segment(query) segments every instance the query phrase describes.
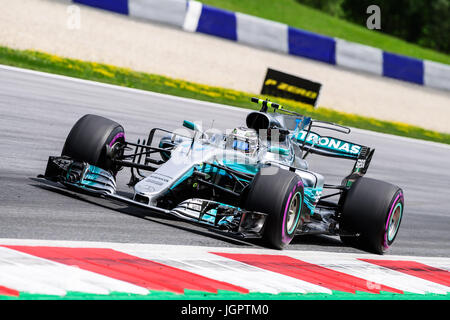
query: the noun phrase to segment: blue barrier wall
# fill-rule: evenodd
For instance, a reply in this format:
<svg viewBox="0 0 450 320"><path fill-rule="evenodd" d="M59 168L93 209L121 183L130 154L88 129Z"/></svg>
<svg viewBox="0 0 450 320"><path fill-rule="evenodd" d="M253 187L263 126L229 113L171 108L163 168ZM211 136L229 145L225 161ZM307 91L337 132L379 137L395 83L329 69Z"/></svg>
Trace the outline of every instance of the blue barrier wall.
<svg viewBox="0 0 450 320"><path fill-rule="evenodd" d="M383 75L387 77L393 78L410 82L418 84L424 84L424 65L422 60L412 58L390 53L386 52L383 52Z"/></svg>
<svg viewBox="0 0 450 320"><path fill-rule="evenodd" d="M421 60L383 51L379 49L321 35L291 27L275 22L266 20L264 24L264 29L258 40L271 41L267 44L256 41L258 47L274 50L274 43L276 42L275 48L293 55L307 58L360 71L367 72L420 85L428 86L446 90L450 90L450 65ZM175 23L187 31L203 33L231 40L240 42L238 35L240 30L244 30L248 32L249 26L247 21L246 29L239 29L239 25L236 13L205 5L193 0L145 0L153 4L147 18L144 13L140 13L138 17L154 21L156 15L158 22L163 22L167 17L167 23L174 25L168 14L173 8L174 4L181 8L186 7L186 11L184 15L184 21L190 23L183 25ZM129 12L129 6L138 3L142 6L142 0L72 0L73 2L87 5L123 14L135 15ZM252 31L258 37L258 21ZM190 4L194 4L198 10L188 10ZM241 41L247 44L251 42L248 38ZM270 32L268 37L264 32Z"/></svg>
<svg viewBox="0 0 450 320"><path fill-rule="evenodd" d="M203 33L212 35L236 41L237 39L236 16L233 12L231 12L204 5L203 5L201 14L198 22L197 31Z"/></svg>
<svg viewBox="0 0 450 320"><path fill-rule="evenodd" d="M128 15L128 0L73 0L73 2L90 6L114 12Z"/></svg>
<svg viewBox="0 0 450 320"><path fill-rule="evenodd" d="M335 40L332 38L316 34L310 32L289 27L288 32L288 36L289 54L300 56L324 62L331 64L335 64Z"/></svg>

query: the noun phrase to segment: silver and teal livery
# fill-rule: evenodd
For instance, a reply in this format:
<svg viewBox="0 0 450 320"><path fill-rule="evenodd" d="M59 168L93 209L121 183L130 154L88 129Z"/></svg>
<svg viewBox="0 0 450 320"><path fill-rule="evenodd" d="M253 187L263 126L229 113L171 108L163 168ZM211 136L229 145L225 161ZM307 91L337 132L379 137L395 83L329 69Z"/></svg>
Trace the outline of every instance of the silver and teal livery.
<svg viewBox="0 0 450 320"><path fill-rule="evenodd" d="M228 130L224 133L217 130L203 130L200 124L185 120L182 130L170 131L158 128L151 129L148 139L134 143L127 141L122 127L111 120L93 115L86 115L73 127L64 147L72 152L58 157L50 157L44 178L60 183L67 187L135 205L245 238L265 238L276 248L283 249L295 235L308 234L339 235L345 243L349 237L359 243L370 242L372 250L380 253L392 244L398 232L404 209L403 191L396 186L364 177L374 153L374 149L317 132L317 130L330 130L345 134L350 133L350 129L333 123L321 121L287 110L281 105L265 100L252 98L262 109L248 113L244 125ZM311 154L340 158L354 161L353 170L336 185L325 183L325 177L317 172L310 170L306 158ZM123 167L131 167L131 176L128 185L133 191L131 197L116 189L116 176ZM92 134L103 140L101 145L92 144ZM99 123L110 130L106 133L96 131ZM86 152L82 144L90 145L94 152ZM84 140L77 139L84 135Z"/></svg>

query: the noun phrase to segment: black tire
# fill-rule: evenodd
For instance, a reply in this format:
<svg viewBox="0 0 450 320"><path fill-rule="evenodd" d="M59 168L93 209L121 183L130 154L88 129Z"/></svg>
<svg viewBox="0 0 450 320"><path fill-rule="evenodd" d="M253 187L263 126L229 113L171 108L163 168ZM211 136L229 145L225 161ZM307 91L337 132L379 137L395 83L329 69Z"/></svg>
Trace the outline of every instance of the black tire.
<svg viewBox="0 0 450 320"><path fill-rule="evenodd" d="M112 160L107 155L107 145L112 148L119 142L125 142L124 128L119 124L109 119L96 115L88 114L79 119L72 128L66 139L62 152L62 156L67 156L75 160L82 162L86 162L90 164L112 172L115 174L119 168L113 164Z"/></svg>
<svg viewBox="0 0 450 320"><path fill-rule="evenodd" d="M342 219L340 223L340 228L345 231L360 234L356 237L341 236L341 240L345 243L374 253L381 254L387 251L394 241L398 233L403 215L404 207L404 198L402 189L392 184L386 182L364 177L362 177L355 182L347 193L343 206Z"/></svg>
<svg viewBox="0 0 450 320"><path fill-rule="evenodd" d="M244 206L246 210L260 212L268 214L263 233L263 239L267 241L269 246L278 249L282 249L288 245L294 237L297 228L301 220L301 216L303 208L303 201L304 193L303 184L301 178L293 172L281 169L275 174L268 174L273 173L274 167L270 168L262 168L255 176L249 187ZM298 204L298 210L293 210L295 214L289 215L290 204L294 205L296 200Z"/></svg>

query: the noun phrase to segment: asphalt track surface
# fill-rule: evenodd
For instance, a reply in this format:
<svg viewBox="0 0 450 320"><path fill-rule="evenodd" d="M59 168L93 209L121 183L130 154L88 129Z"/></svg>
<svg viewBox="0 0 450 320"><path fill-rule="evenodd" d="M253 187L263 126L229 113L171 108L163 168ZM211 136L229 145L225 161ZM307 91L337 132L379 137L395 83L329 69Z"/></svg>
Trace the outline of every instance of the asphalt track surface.
<svg viewBox="0 0 450 320"><path fill-rule="evenodd" d="M260 242L235 240L201 228L147 211L86 196L78 196L64 192L58 192L35 180L36 176L44 172L48 156L60 154L66 137L73 124L84 114L93 113L113 119L124 126L128 140L134 142L139 138L146 137L152 127L171 129L181 128L182 120L201 120L207 128L214 122L214 127L223 130L244 124L248 111L190 100L171 97L152 93L15 69L0 67L0 238L116 242L125 243L174 244L209 246L260 247ZM449 146L357 130L345 139L377 148L367 176L388 181L402 187L405 193L406 207L400 230L394 245L387 254L450 257L450 211L449 207L450 153ZM320 236L300 236L292 241L289 250L314 250L336 252L363 252L357 249L345 246L336 237ZM310 168L324 175L328 183L338 183L351 169L352 163L347 160L310 156ZM128 171L124 170L117 179L122 191L130 191L125 185L129 178Z"/></svg>

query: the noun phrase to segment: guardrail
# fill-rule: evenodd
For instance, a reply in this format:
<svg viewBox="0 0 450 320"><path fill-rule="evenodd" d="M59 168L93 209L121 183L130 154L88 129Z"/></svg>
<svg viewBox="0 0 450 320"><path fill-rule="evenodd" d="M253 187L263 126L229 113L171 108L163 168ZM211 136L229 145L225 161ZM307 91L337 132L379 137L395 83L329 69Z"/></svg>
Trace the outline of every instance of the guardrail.
<svg viewBox="0 0 450 320"><path fill-rule="evenodd" d="M287 54L311 59L338 66L439 89L450 90L450 65L409 57L388 52L372 47L322 35L299 29L280 23L244 14L224 10L209 6L193 0L72 0L73 2L111 11L118 13L171 25L190 32L197 32L219 37L245 44Z"/></svg>

